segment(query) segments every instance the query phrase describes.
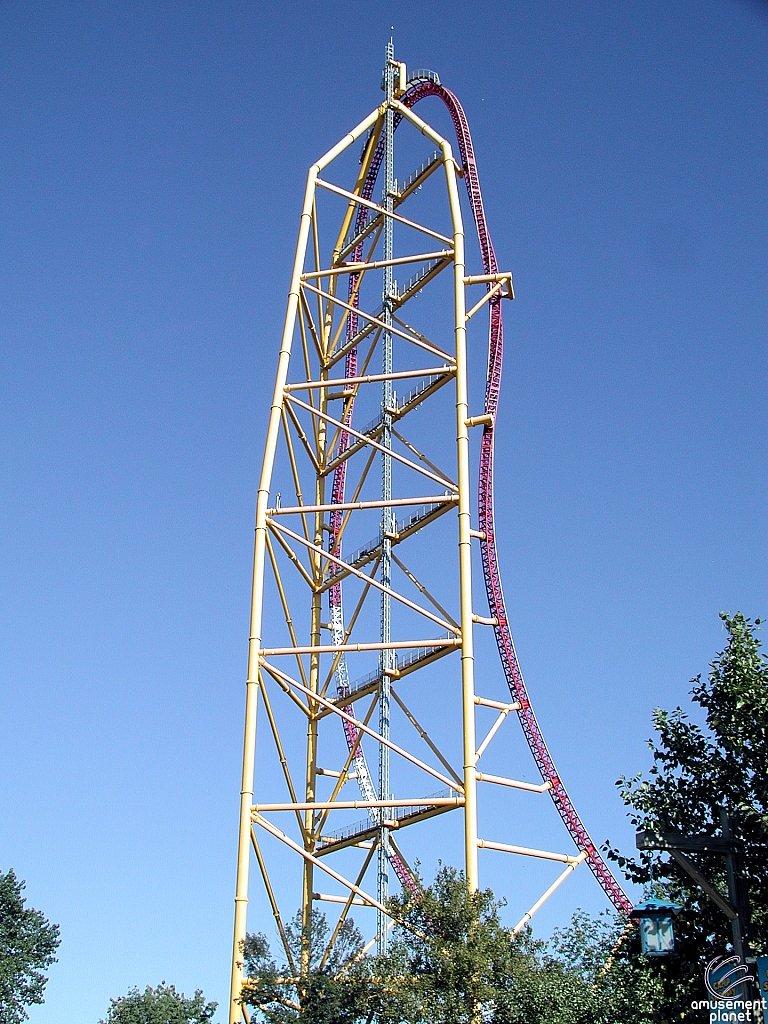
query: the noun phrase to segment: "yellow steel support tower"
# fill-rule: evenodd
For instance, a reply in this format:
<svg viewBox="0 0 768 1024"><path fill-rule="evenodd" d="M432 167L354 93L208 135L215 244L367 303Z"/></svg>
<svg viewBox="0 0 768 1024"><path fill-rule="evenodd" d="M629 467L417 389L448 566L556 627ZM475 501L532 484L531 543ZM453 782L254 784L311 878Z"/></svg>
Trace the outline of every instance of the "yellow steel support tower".
<svg viewBox="0 0 768 1024"><path fill-rule="evenodd" d="M374 923L369 949L381 941L392 921L382 898L381 872L391 869L408 886L414 878L399 844L427 821L450 811L463 817L464 868L469 889L478 887L478 847L562 861L567 868L530 914L586 855L551 854L478 838L477 780L543 793L544 786L478 774L478 760L515 704L475 693L473 627L494 625L473 607L472 582L478 531L473 529L469 431L489 418L472 414L468 395L467 324L495 293L511 297L511 274L467 276L458 165L449 142L399 100L405 89L405 69L388 50L385 101L309 168L257 496L231 987L231 1024L242 1022L243 957L251 868L256 867L283 942L286 892L306 929L317 901L340 907L340 923L354 907ZM393 142L394 118L415 171L401 183L388 174L384 193L365 194L372 165ZM477 749L475 717L478 706L493 709L499 717ZM374 711L392 701L392 721L376 730ZM386 493L374 468L387 460L391 471ZM369 771L367 757L377 757L386 754L385 773ZM448 726L461 721L461 737L452 744ZM470 304L466 292L476 285L483 290ZM257 705L259 709L259 771L256 764ZM307 948L297 969L309 969ZM406 283L396 284L395 274L410 275ZM381 629L382 608L392 619ZM392 559L383 580L382 559Z"/></svg>

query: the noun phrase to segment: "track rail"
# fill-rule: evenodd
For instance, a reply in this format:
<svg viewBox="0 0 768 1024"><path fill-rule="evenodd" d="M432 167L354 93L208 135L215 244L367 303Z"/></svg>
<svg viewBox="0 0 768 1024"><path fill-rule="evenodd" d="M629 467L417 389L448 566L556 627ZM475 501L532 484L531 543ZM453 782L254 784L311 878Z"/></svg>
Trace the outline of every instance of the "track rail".
<svg viewBox="0 0 768 1024"><path fill-rule="evenodd" d="M501 388L503 347L503 328L501 299L491 299L488 365L484 412L493 416L493 423L484 428L481 445L478 490L478 513L479 527L484 536L480 543L487 598L491 614L498 620L495 635L503 670L512 696L521 706L518 715L527 741L543 780L551 784L550 794L563 822L577 847L587 852L587 861L594 875L615 908L626 915L630 913L632 905L594 844L560 778L533 709L519 664L506 611L496 546L494 516L494 479L493 472L495 421ZM467 120L460 102L452 92L434 81L420 81L409 90L401 100L409 108L425 97L435 96L441 99L451 114L458 142L469 200L477 230L484 272L491 275L499 271L487 225L472 141Z"/></svg>
<svg viewBox="0 0 768 1024"><path fill-rule="evenodd" d="M492 423L484 428L481 444L478 489L478 515L482 564L490 613L499 623L493 628L502 666L512 698L520 704L518 715L526 739L543 781L550 783L549 792L561 818L578 849L585 851L590 869L615 908L628 916L633 905L615 878L592 840L562 782L536 717L519 664L506 610L497 552L494 518L494 451L495 421L501 389L503 352L502 299L496 297L490 301L489 349L484 411L492 417ZM455 95L435 80L425 79L414 83L400 99L409 108L430 95L439 98L450 112L457 138L469 201L477 231L484 274L498 274L498 266L486 219L471 135L463 108ZM361 192L364 198L371 199L385 148L380 141ZM416 882L406 866L393 851L390 861L401 883L413 892ZM334 475L334 502L344 501L345 467L343 462ZM331 589L331 608L338 607L341 622L341 585ZM366 227L367 209L359 207L354 235ZM352 375L357 359L356 349L348 354L347 375ZM335 546L341 521L340 514L337 525L332 519L330 545ZM356 729L344 724L350 749L356 741ZM351 315L347 337L354 337L356 318ZM337 676L337 688L343 697L343 669ZM371 773L356 758L356 770ZM356 295L351 279L350 296ZM402 116L395 115L395 128ZM351 401L348 414L351 419Z"/></svg>
<svg viewBox="0 0 768 1024"><path fill-rule="evenodd" d="M362 797L370 801L377 799L376 788L359 739L359 732L350 720L344 719L343 726L348 749L353 752L353 763ZM330 588L329 597L332 640L335 645L342 645L345 639L341 581ZM388 846L387 857L402 887L415 895L421 890L409 867L392 846ZM332 500L335 505L344 502L347 460L343 460L334 471L332 487ZM337 510L330 514L329 551L339 556L341 552L339 538L344 514ZM342 652L336 674L337 697L344 698L350 694L349 674L345 656ZM357 346L348 351L345 362L345 375L347 379L356 377L358 362ZM350 275L348 294L349 304L357 308L359 300L357 285L359 275ZM368 210L360 205L355 219L354 236L362 231L368 221ZM358 328L358 315L350 311L346 329L347 339L351 340L356 336ZM363 196L370 199L377 175L368 175L363 188ZM341 456L350 445L350 434L342 430L339 440L338 451ZM344 424L351 424L354 407L354 395L348 402L344 417ZM371 808L368 815L377 824L383 819L383 809ZM352 253L353 259L358 262L362 257L363 246L360 242ZM343 709L350 719L354 717L354 708L350 704ZM377 173L381 163L380 155L376 167Z"/></svg>

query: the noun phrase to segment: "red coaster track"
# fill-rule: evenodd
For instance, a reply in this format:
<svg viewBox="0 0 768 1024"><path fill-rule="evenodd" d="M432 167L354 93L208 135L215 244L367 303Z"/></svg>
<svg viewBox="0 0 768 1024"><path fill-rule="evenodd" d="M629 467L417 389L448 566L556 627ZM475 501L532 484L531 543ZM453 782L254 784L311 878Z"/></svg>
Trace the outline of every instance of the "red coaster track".
<svg viewBox="0 0 768 1024"><path fill-rule="evenodd" d="M485 535L480 544L487 597L491 615L496 618L495 636L504 673L513 699L520 704L518 716L530 749L544 782L550 783L550 794L561 818L578 849L586 851L589 867L617 911L628 915L632 909L631 903L595 846L561 780L535 715L519 665L506 611L495 541L493 476L494 424L484 427L481 445L478 492L479 529ZM450 112L456 133L469 200L477 230L484 274L498 274L498 265L487 225L470 131L463 109L455 95L430 77L414 82L400 100L409 109L425 97L434 96L442 100ZM503 348L502 304L500 298L491 299L488 366L484 411L495 419L501 387ZM384 142L380 142L362 191L363 198L371 199L384 151ZM334 478L334 502L343 500L344 462ZM409 872L393 858L393 866L402 884L412 886ZM368 212L361 206L356 231L363 227ZM355 295L354 282L350 280L350 295ZM356 735L350 734L346 737L351 746ZM353 337L356 327L351 321L350 327ZM331 535L331 547L336 543L336 537Z"/></svg>

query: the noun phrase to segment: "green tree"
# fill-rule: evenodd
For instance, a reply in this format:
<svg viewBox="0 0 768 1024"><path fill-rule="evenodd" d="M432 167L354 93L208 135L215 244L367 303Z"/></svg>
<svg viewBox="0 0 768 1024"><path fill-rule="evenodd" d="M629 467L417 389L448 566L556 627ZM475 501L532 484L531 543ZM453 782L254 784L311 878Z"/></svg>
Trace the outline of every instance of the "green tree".
<svg viewBox="0 0 768 1024"><path fill-rule="evenodd" d="M768 952L768 801L768 666L761 652L755 624L738 612L734 615L721 614L728 638L725 648L714 658L708 678L693 678L692 699L704 712L705 727L693 723L680 707L671 712L657 709L654 713L655 740L648 741L654 757L649 777L621 778L617 783L636 829L718 834L721 807L740 816L742 837L745 843L745 873L752 909L752 946L759 952ZM656 967L667 991L666 1013L669 1019L696 1018L691 1012L691 1000L706 999L702 971L709 960L724 953L731 943L730 922L680 867L658 854L627 857L608 847L608 853L634 882L648 883L652 864L653 876L665 894L685 907L676 924L676 955ZM724 860L716 855L692 855L700 869L725 894L727 890Z"/></svg>
<svg viewBox="0 0 768 1024"><path fill-rule="evenodd" d="M424 889L418 898L406 892L390 901L393 914L402 924L396 925L389 953L373 962L375 1008L381 1024L463 1024L481 1020L487 1024L542 1024L546 1021L576 1020L568 1016L577 994L583 996L584 985L560 960L547 954L545 944L532 938L529 930L516 937L501 921L500 910L503 905L488 888L469 894L463 874L452 867L441 866L432 885Z"/></svg>
<svg viewBox="0 0 768 1024"><path fill-rule="evenodd" d="M302 924L300 911L285 929L288 954L278 965L272 954L266 937L261 934L248 935L244 947L245 984L243 1002L258 1012L263 1019L274 1024L351 1024L367 1017L371 990L370 961L362 958L363 939L353 920L348 918L341 925L329 950L330 930L324 915L314 909L308 935L308 968L301 977L296 967L301 963L302 941Z"/></svg>
<svg viewBox="0 0 768 1024"><path fill-rule="evenodd" d="M563 968L562 975L545 975L542 980L545 993L565 989L559 999L550 1001L544 1017L545 1024L575 1024L582 1021L597 1024L644 1024L668 1019L664 972L641 955L636 925L617 915L605 913L594 919L582 911L576 911L568 927L555 932L549 944L549 953Z"/></svg>
<svg viewBox="0 0 768 1024"><path fill-rule="evenodd" d="M444 867L419 901L406 896L391 902L407 927L397 926L391 952L382 960L374 961L374 995L381 1024L465 1024L480 1020L485 1024L649 1024L666 1020L666 996L663 980L655 966L640 955L636 925L612 913L593 918L578 910L567 928L557 931L550 942L534 939L529 928L517 936L501 922L499 914L502 905L488 889L469 895L462 873Z"/></svg>
<svg viewBox="0 0 768 1024"><path fill-rule="evenodd" d="M388 954L377 959L373 969L378 982L376 996L381 1024L429 1021L435 1023L473 1021L481 1011L486 1020L492 1019L501 992L499 981L509 981L512 974L510 960L512 946L509 934L499 920L499 904L489 889L470 894L463 875L451 867L441 867L433 883L415 896L407 890L389 901L393 916L403 924L396 925Z"/></svg>
<svg viewBox="0 0 768 1024"><path fill-rule="evenodd" d="M26 883L17 879L11 868L6 874L0 873L0 1024L16 1024L28 1017L26 1006L44 1003L43 995L47 979L45 972L56 959L55 954L60 942L58 926L49 923L40 911L26 907L23 892Z"/></svg>
<svg viewBox="0 0 768 1024"><path fill-rule="evenodd" d="M535 945L527 934L516 939L499 921L498 904L489 890L469 895L463 874L443 866L432 885L422 889L418 898L407 892L389 901L392 914L398 920L387 956L362 958L363 939L351 920L343 923L331 954L326 957L330 932L324 916L315 911L309 937L309 971L300 978L296 965L300 963L302 939L300 914L286 930L289 956L275 960L263 935L248 936L244 949L246 980L244 1001L271 1024L355 1024L375 1019L382 1024L410 1024L472 1021L481 1013L485 1021L539 1021L545 1001L537 971L541 968L533 952ZM528 1016L505 1011L521 1004L529 1008ZM553 963L550 970L562 973L561 965Z"/></svg>
<svg viewBox="0 0 768 1024"><path fill-rule="evenodd" d="M639 955L636 928L625 932L627 921L606 915L594 920L578 911L568 928L556 933L550 944L534 939L529 929L517 936L500 921L502 903L487 889L470 895L463 874L450 867L441 867L432 885L422 888L417 898L407 892L390 900L390 908L397 922L388 954L363 960L361 936L350 921L340 933L341 943L333 955L323 960L330 932L323 916L316 912L309 935L310 970L302 980L295 971L301 952L301 915L285 931L290 956L277 963L263 935L249 936L245 948L246 977L245 1002L270 1024L368 1024L375 1018L378 1024L541 1024L646 1024L663 1020L664 991L657 970Z"/></svg>
<svg viewBox="0 0 768 1024"><path fill-rule="evenodd" d="M209 1024L212 1020L218 1004L206 1001L201 990L197 990L191 999L178 992L173 985L168 985L163 981L155 989L148 985L142 993L136 988L131 989L126 996L111 1000L105 1019L98 1024Z"/></svg>

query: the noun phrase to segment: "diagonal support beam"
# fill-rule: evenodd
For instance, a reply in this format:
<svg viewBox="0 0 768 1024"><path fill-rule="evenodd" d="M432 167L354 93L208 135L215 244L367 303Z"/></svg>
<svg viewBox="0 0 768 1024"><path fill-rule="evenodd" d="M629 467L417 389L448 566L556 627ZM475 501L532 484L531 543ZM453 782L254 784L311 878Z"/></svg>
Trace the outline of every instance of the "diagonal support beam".
<svg viewBox="0 0 768 1024"><path fill-rule="evenodd" d="M324 420L340 428L378 451L387 455L418 473L427 477L457 493L459 487L444 475L434 465L435 473L430 472L398 453L380 444L367 435L363 434L346 424L329 415L318 410L292 395L286 394L286 398L290 406L294 404L306 410L313 416ZM428 465L433 465L423 456L419 455Z"/></svg>
<svg viewBox="0 0 768 1024"><path fill-rule="evenodd" d="M358 731L357 735L348 750L347 756L331 795L330 800L336 800L343 787L349 778L348 773L352 763L356 757L362 741L363 733ZM328 809L318 816L314 831L316 836L321 836L330 814ZM377 705L377 695L374 695L364 720L365 724L368 724Z"/></svg>
<svg viewBox="0 0 768 1024"><path fill-rule="evenodd" d="M392 430L393 435L399 439L411 452L416 455L418 459L431 468L435 472L442 475L438 467L433 463L414 445L393 427Z"/></svg>
<svg viewBox="0 0 768 1024"><path fill-rule="evenodd" d="M276 922L288 963L293 974L297 973L284 926L262 855L255 829L251 825L251 837L253 848L255 852L273 914Z"/></svg>
<svg viewBox="0 0 768 1024"><path fill-rule="evenodd" d="M318 867L356 896L364 900L366 904L382 912L391 918L392 916L386 908L357 885L344 877L321 860L302 848L287 835L258 813L254 817L254 822L274 837L278 839L301 856L307 861Z"/></svg>
<svg viewBox="0 0 768 1024"><path fill-rule="evenodd" d="M532 917L569 876L575 869L578 865L586 859L588 855L586 851L581 851L577 858L572 859L572 861L555 881L536 902L517 924L513 929L513 934L517 935L525 926L530 921Z"/></svg>
<svg viewBox="0 0 768 1024"><path fill-rule="evenodd" d="M353 312L358 316L367 321L371 328L378 328L400 337L404 340L453 364L451 356L437 346L427 341L422 337L417 337L402 331L359 308L353 306L341 299L316 287L305 281L302 287L349 311ZM335 355L334 363L341 354L341 350Z"/></svg>
<svg viewBox="0 0 768 1024"><path fill-rule="evenodd" d="M670 854L680 867L698 884L721 911L731 920L737 919L738 915L736 909L706 878L696 867L691 860L678 850L668 850Z"/></svg>
<svg viewBox="0 0 768 1024"><path fill-rule="evenodd" d="M376 580L311 542L306 541L297 534L272 520L268 518L268 523L273 530L291 537L295 542L299 543L337 565L364 582L401 603L407 607L429 619L448 632L456 632L458 628L455 623L448 622Z"/></svg>
<svg viewBox="0 0 768 1024"><path fill-rule="evenodd" d="M284 406L295 427L298 436L317 474L321 473L320 465L308 439L295 412L287 402ZM312 406L306 406L316 417L318 411Z"/></svg>
<svg viewBox="0 0 768 1024"><path fill-rule="evenodd" d="M322 179L318 177L315 183L320 187L349 199L350 201L366 207L385 217L389 218L415 230L422 232L444 243L453 253L453 240L427 227L388 210L373 202Z"/></svg>
<svg viewBox="0 0 768 1024"><path fill-rule="evenodd" d="M290 431L286 409L284 406L281 410L281 421L290 463L296 497L298 504L297 508L300 510L304 503L303 494L301 486L301 480ZM305 537L309 540L309 535L306 515L302 512L302 527Z"/></svg>
<svg viewBox="0 0 768 1024"><path fill-rule="evenodd" d="M313 339L318 357L322 363L324 359L322 348L306 297L302 289L300 292L302 318L300 315L300 324L302 328L305 320Z"/></svg>
<svg viewBox="0 0 768 1024"><path fill-rule="evenodd" d="M338 921L330 938L320 964L320 970L323 969L333 948L341 928L355 899L355 893L351 889L349 895L342 910ZM361 885L378 845L378 839L371 844L371 846L355 881L357 888Z"/></svg>
<svg viewBox="0 0 768 1024"><path fill-rule="evenodd" d="M281 535L284 531L274 528L271 520L267 518L267 524L272 530L273 535L297 570L305 581L312 592L317 591L317 585L301 563L297 555L290 546L283 535ZM304 541L298 535L291 532L291 535L297 539L304 545L311 544L311 542Z"/></svg>
<svg viewBox="0 0 768 1024"><path fill-rule="evenodd" d="M339 340L349 321L351 310L347 309L341 318L333 338L328 347L327 352L329 357L336 350ZM359 293L365 277L365 271L357 273L351 294L348 295L348 301L355 304L355 308L359 308ZM379 231L372 240L366 260L369 260L377 245L381 232ZM336 283L338 279L334 277L329 286L334 295L336 294Z"/></svg>
<svg viewBox="0 0 768 1024"><path fill-rule="evenodd" d="M291 641L294 646L298 644L290 609L272 544L269 535L266 536L267 550L278 590L285 619ZM308 681L302 661L300 656L297 655L296 659L298 668L304 684L307 685Z"/></svg>
<svg viewBox="0 0 768 1024"><path fill-rule="evenodd" d="M312 714L309 709L297 696L278 674L276 676L274 668L265 661L263 661L260 667L265 669L283 691L300 709L308 719L312 718ZM261 680L261 672L259 672L259 679ZM308 689L307 692L312 692Z"/></svg>
<svg viewBox="0 0 768 1024"><path fill-rule="evenodd" d="M436 609L447 621L451 622L454 629L458 634L460 627L453 618L433 596L429 591L405 565L397 556L393 551L391 554L392 559L404 574L423 596L427 598Z"/></svg>
<svg viewBox="0 0 768 1024"><path fill-rule="evenodd" d="M459 786L462 786L461 778L448 761L442 754L439 749L419 723L392 686L390 684L390 693L409 721L420 736L454 779Z"/></svg>
<svg viewBox="0 0 768 1024"><path fill-rule="evenodd" d="M477 764L498 730L505 720L510 711L519 709L520 706L518 702L516 709L513 704L501 710L497 718L486 735L476 752L475 758Z"/></svg>
<svg viewBox="0 0 768 1024"><path fill-rule="evenodd" d="M362 591L344 634L343 641L345 645L348 642L358 617L364 606L370 590L370 586L365 586ZM324 683L320 691L324 697L334 676L338 669L341 657L341 651L334 658ZM377 557L372 570L372 576L375 576L379 563L380 559Z"/></svg>
<svg viewBox="0 0 768 1024"><path fill-rule="evenodd" d="M282 745L266 687L261 673L259 673L259 686L265 706L278 756L292 803L297 804L297 795L292 780L287 760ZM304 827L298 808L295 815L302 834L302 838L306 843L309 838Z"/></svg>
<svg viewBox="0 0 768 1024"><path fill-rule="evenodd" d="M433 768L373 730L361 721L348 714L328 700L304 687L299 683L262 659L260 660L266 669L272 674L276 673L282 677L286 684L296 688L310 697L378 742L386 746L395 753L435 778L450 789L456 789L461 793L462 787ZM561 855L546 855L558 859Z"/></svg>

